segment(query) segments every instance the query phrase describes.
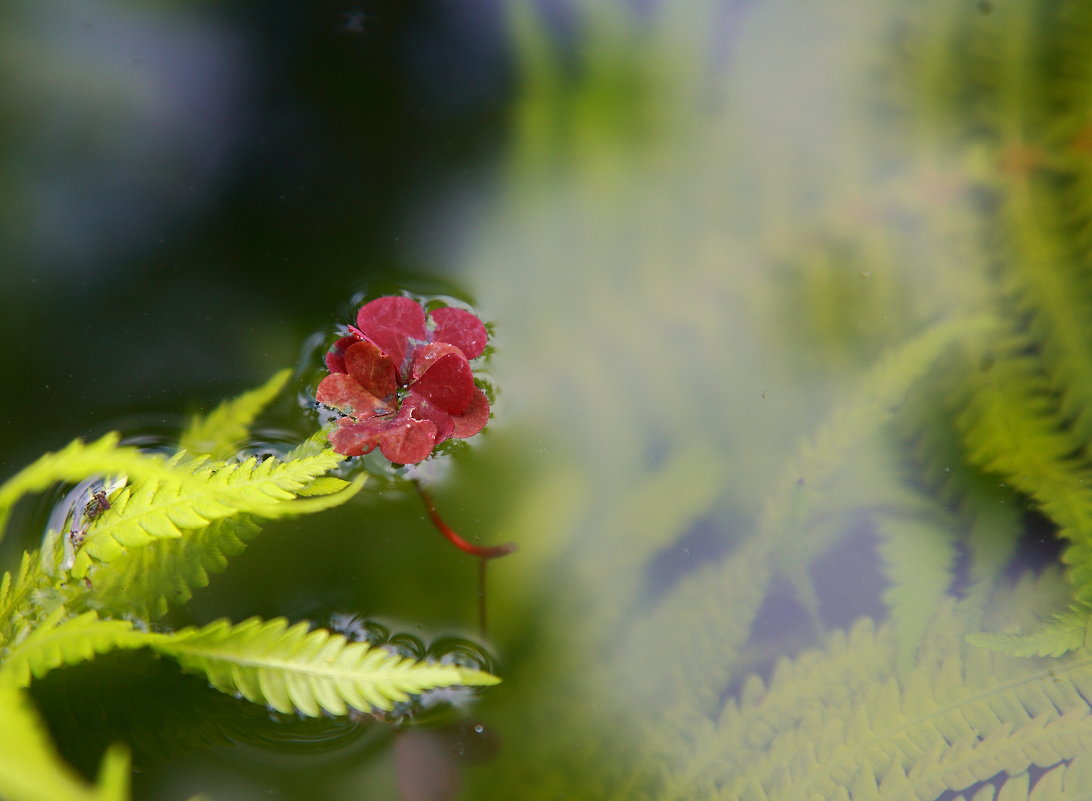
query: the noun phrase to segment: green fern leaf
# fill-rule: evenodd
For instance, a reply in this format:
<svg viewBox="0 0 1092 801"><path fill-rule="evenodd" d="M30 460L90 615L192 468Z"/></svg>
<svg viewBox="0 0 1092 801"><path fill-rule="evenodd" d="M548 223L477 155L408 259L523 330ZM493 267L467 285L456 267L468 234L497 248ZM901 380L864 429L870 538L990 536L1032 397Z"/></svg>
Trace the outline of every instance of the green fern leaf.
<svg viewBox="0 0 1092 801"><path fill-rule="evenodd" d="M144 646L147 635L134 629L130 622L119 620L100 620L95 613L89 612L64 621L64 608L58 608L35 628L24 640L7 651L0 666L0 672L10 677L19 686L29 685L31 677L40 678L57 667L76 664L90 659L97 655L121 648L139 648Z"/></svg>
<svg viewBox="0 0 1092 801"><path fill-rule="evenodd" d="M177 538L158 539L142 547L127 548L111 561L94 563L86 574L92 585L84 590L81 583L74 585L73 602L122 616L134 616L149 620L162 616L170 605L184 604L191 598L193 590L207 585L212 574L222 572L230 558L242 552L248 541L259 533L259 526L246 514L214 521L205 527L186 530ZM367 476L362 474L349 483L332 477L321 477L301 491L301 498L293 501L285 507L293 514L309 514L339 505L354 496L364 485Z"/></svg>
<svg viewBox="0 0 1092 801"><path fill-rule="evenodd" d="M24 626L36 612L33 601L49 581L40 567L40 561L35 553L24 553L17 574L5 573L0 583L0 646L18 639Z"/></svg>
<svg viewBox="0 0 1092 801"><path fill-rule="evenodd" d="M228 459L236 453L239 445L247 436L250 426L258 415L283 388L291 373L288 368L275 373L264 385L224 402L210 413L204 416L195 416L180 436L179 449L196 454L208 454L214 459Z"/></svg>
<svg viewBox="0 0 1092 801"><path fill-rule="evenodd" d="M668 709L686 703L696 715L704 715L715 706L729 680L742 647L748 637L774 568L777 551L800 537L814 498L851 452L892 418L911 387L954 342L969 343L991 331L995 324L988 316L946 321L931 328L880 359L851 401L837 408L812 436L805 437L766 501L754 535L721 565L707 566L686 577L662 603L627 633L624 662L643 667L639 681L648 680L658 686L645 688L645 695L658 698ZM674 694L684 694L686 700L659 688L659 677L666 671L678 678L673 682ZM662 632L655 638L647 637L647 630ZM693 637L695 629L706 633L700 638Z"/></svg>
<svg viewBox="0 0 1092 801"><path fill-rule="evenodd" d="M456 666L417 662L359 642L348 642L343 636L321 629L309 630L305 622L290 627L284 618L265 621L254 618L237 625L221 620L199 629L186 629L169 635L157 635L149 644L158 651L174 658L188 671L204 674L215 688L285 712L297 711L306 715L345 714L348 709L389 711L393 706L427 690L458 685L485 686L500 681L488 673Z"/></svg>
<svg viewBox="0 0 1092 801"><path fill-rule="evenodd" d="M1034 362L1023 358L1002 358L976 382L974 393L965 407L960 419L971 460L986 469L1002 475L1016 487L1035 498L1049 516L1071 532L1092 531L1092 471L1073 457L1074 441L1065 431L1064 423Z"/></svg>
<svg viewBox="0 0 1092 801"><path fill-rule="evenodd" d="M123 748L111 747L104 756L97 785L91 786L61 759L49 741L44 723L38 717L25 693L8 681L0 681L0 717L3 721L0 731L0 797L8 801L126 801L129 796L129 762L127 753Z"/></svg>
<svg viewBox="0 0 1092 801"><path fill-rule="evenodd" d="M1059 535L1072 543L1062 557L1069 567L1067 576L1075 588L1074 601L1078 608L1092 608L1092 468L1085 462L1036 364L1024 356L1004 356L979 379L959 420L969 452L969 458L982 467L1004 477L1006 482L1033 498L1046 515L1060 526ZM1009 640L1009 645L1020 651L1055 653L1057 648L1083 642L1083 623L1078 630L1070 618L1061 618L1022 647Z"/></svg>
<svg viewBox="0 0 1092 801"><path fill-rule="evenodd" d="M130 478L148 481L159 480L174 482L180 481L178 472L172 469L162 456L145 454L134 448L118 446L120 434L112 432L89 444L77 439L61 450L53 453L48 453L4 482L0 487L0 537L13 505L25 494L41 491L58 482L79 482L92 475L113 474L127 474Z"/></svg>
<svg viewBox="0 0 1092 801"><path fill-rule="evenodd" d="M875 523L881 538L879 548L890 584L884 595L893 622L899 632L900 664L907 664L919 647L930 620L951 586L957 555L955 543L956 537L951 527L935 519L916 517L910 518L885 515Z"/></svg>
<svg viewBox="0 0 1092 801"><path fill-rule="evenodd" d="M182 537L156 540L143 547L126 549L110 562L97 564L88 572L91 587L77 591L80 603L121 616L134 616L147 621L163 616L170 605L184 604L191 598L193 590L208 585L211 574L222 572L230 558L243 551L247 541L259 532L259 526L246 515L216 521L202 528L186 531Z"/></svg>
<svg viewBox="0 0 1092 801"><path fill-rule="evenodd" d="M924 392L915 393L902 438L918 473L913 483L927 486L931 495L952 515L961 535L960 545L966 557L967 592L986 598L994 591L996 578L1003 572L1015 553L1023 527L1021 499L1012 488L997 480L995 476L967 462L954 418L958 413L958 407L952 407L963 397L967 374L975 369L965 358L953 361ZM928 517L942 519L946 517L943 511L933 510ZM951 399L948 404L938 405L937 397Z"/></svg>
<svg viewBox="0 0 1092 801"><path fill-rule="evenodd" d="M1092 747L1092 659L1085 657L1045 662L1013 658L958 643L960 629L968 623L968 609L950 604L936 617L911 670L899 679L899 641L886 626L873 636L870 623L854 631L849 649L844 638L836 636L826 653L807 655L779 669L767 690L761 683L745 691L738 705L730 703L721 717L716 751L728 760L718 764L716 778L725 783L725 797L749 798L747 786L759 786L768 798L851 797L855 799L917 799L931 801L948 790L962 791L1001 773L1016 777L1032 766L1049 767L1073 758Z"/></svg>
<svg viewBox="0 0 1092 801"><path fill-rule="evenodd" d="M1091 797L1090 792L1092 785L1092 757L1086 754L1078 756L1068 763L1056 766L1038 778L1029 795L1027 790L1028 778L1027 773L1010 779L1005 785L998 797L998 801L1014 801L1025 798L1029 801L1086 801ZM1014 785L1011 791L1008 785Z"/></svg>
<svg viewBox="0 0 1092 801"><path fill-rule="evenodd" d="M1057 615L1043 626L1026 633L976 633L968 635L967 639L971 644L1019 657L1040 656L1058 656L1087 646L1089 639L1089 628L1092 623L1092 609L1077 606Z"/></svg>
<svg viewBox="0 0 1092 801"><path fill-rule="evenodd" d="M287 515L311 514L341 505L359 493L366 483L368 476L362 473L348 481L329 476L322 476L300 490L297 499L282 508L282 512Z"/></svg>
<svg viewBox="0 0 1092 801"><path fill-rule="evenodd" d="M189 462L182 457L173 458L170 464L182 478L135 483L119 492L111 507L89 527L82 546L75 555L70 574L77 578L85 577L95 562L110 562L125 553L127 549L145 546L156 540L182 537L183 529L201 529L213 521L246 513L275 518L292 512L286 501L291 501L317 478L339 463L343 457L330 450L287 462L271 458L260 461L254 458L241 462L206 462L200 459Z"/></svg>

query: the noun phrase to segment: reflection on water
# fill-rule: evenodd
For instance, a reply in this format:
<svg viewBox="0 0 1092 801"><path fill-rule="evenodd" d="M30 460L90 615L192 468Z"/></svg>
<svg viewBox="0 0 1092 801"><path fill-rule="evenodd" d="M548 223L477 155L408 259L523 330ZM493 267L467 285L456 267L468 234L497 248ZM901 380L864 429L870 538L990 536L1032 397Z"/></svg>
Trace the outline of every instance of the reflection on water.
<svg viewBox="0 0 1092 801"><path fill-rule="evenodd" d="M1090 370L1086 280L1088 120L1056 109L1087 107L1081 76L1092 19L1079 3L954 4L949 2L677 3L575 2L564 7L515 1L505 4L516 73L510 139L487 204L472 190L418 217L400 245L406 258L460 282L495 329L495 416L476 446L457 449L437 467L437 500L456 529L489 544L517 540L521 552L491 565L489 650L475 643L476 565L437 537L416 499L391 480L316 521L273 523L177 621L279 614L322 621L404 651L484 664L504 677L456 720L441 716L395 734L336 721L301 734L251 736L246 748L191 752L146 767L139 795L174 786L178 797L207 785L216 797L347 798L882 798L993 797L984 782L1024 798L1031 764L1059 782L1089 732L1088 667L1079 657L1045 662L999 655L966 639L980 631L1033 631L1072 599L1055 559L1028 571L1019 544L1035 527L1074 541L1085 530ZM175 725L171 709L117 715L109 737L150 724L161 737ZM277 446L314 420L284 408ZM1059 636L1080 647L1081 606ZM1028 525L1027 505L1041 506L1045 527ZM231 726L271 731L231 712ZM459 218L459 238L442 235Z"/></svg>

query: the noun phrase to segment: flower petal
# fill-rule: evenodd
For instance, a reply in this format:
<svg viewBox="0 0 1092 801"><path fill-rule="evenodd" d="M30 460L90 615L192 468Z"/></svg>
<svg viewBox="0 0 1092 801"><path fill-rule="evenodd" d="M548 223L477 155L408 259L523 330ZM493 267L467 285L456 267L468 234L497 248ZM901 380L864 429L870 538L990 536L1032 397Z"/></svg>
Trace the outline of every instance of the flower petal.
<svg viewBox="0 0 1092 801"><path fill-rule="evenodd" d="M481 320L473 313L454 307L443 307L433 310L429 315L435 326L431 336L432 341L452 344L461 349L468 359L474 359L484 351L488 337L487 331Z"/></svg>
<svg viewBox="0 0 1092 801"><path fill-rule="evenodd" d="M381 453L393 463L410 464L422 461L428 457L437 443L436 427L431 421L418 419L407 414L401 414L391 419L379 442Z"/></svg>
<svg viewBox="0 0 1092 801"><path fill-rule="evenodd" d="M356 337L349 336L341 338L335 342L330 351L325 354L324 360L327 367L331 372L345 373L348 372L345 366L344 356L345 352L349 346L359 341Z"/></svg>
<svg viewBox="0 0 1092 801"><path fill-rule="evenodd" d="M329 433L328 438L335 452L348 456L359 456L370 452L377 446L383 430L373 424L373 420L378 420L384 418L373 418L363 421L355 421L349 418L341 418L338 422L338 426Z"/></svg>
<svg viewBox="0 0 1092 801"><path fill-rule="evenodd" d="M393 400L398 388L398 380L394 363L378 346L369 341L356 341L345 350L344 356L345 370L363 389L378 398Z"/></svg>
<svg viewBox="0 0 1092 801"><path fill-rule="evenodd" d="M376 417L361 421L353 421L343 418L339 421L339 427L330 432L329 439L335 451L344 455L351 456L366 454L378 446L384 457L395 463L408 464L420 462L430 455L436 443L436 429L431 421L414 419L408 414L401 413L392 417Z"/></svg>
<svg viewBox="0 0 1092 801"><path fill-rule="evenodd" d="M341 411L357 418L366 418L378 413L386 412L391 408L385 400L376 397L366 390L349 375L345 373L332 373L321 380L316 392L316 398L318 402Z"/></svg>
<svg viewBox="0 0 1092 801"><path fill-rule="evenodd" d="M455 420L453 416L436 405L423 396L411 391L403 402L402 409L411 414L415 419L428 420L433 423L436 428L436 440L437 444L451 437L455 429Z"/></svg>
<svg viewBox="0 0 1092 801"><path fill-rule="evenodd" d="M483 391L479 387L474 387L474 396L469 407L460 415L453 416L454 428L452 435L457 438L467 438L475 435L481 431L488 421L490 413L490 407L488 399Z"/></svg>
<svg viewBox="0 0 1092 801"><path fill-rule="evenodd" d="M386 296L371 301L360 308L357 315L357 325L361 332L389 356L401 375L410 340L426 341L427 337L425 325L425 312L420 304L408 298L399 296Z"/></svg>
<svg viewBox="0 0 1092 801"><path fill-rule="evenodd" d="M431 364L441 357L450 353L455 354L462 359L466 358L462 351L456 346L449 343L430 343L413 348L413 354L410 372L410 379L415 380L421 377L427 370Z"/></svg>
<svg viewBox="0 0 1092 801"><path fill-rule="evenodd" d="M461 352L452 351L441 356L430 364L422 375L409 386L411 394L415 393L431 402L444 411L454 415L462 414L470 405L474 397L475 388L472 371L467 360Z"/></svg>

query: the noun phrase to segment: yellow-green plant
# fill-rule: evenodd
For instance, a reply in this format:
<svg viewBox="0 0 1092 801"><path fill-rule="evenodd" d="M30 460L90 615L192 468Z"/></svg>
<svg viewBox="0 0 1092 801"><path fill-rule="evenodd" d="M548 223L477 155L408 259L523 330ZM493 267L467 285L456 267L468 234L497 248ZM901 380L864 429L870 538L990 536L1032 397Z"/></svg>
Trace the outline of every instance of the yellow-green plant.
<svg viewBox="0 0 1092 801"><path fill-rule="evenodd" d="M1092 569L1089 414L1092 385L1092 157L1092 6L1075 0L695 3L573 2L564 47L530 2L512 0L520 85L502 202L464 269L481 282L481 302L520 313L497 318L509 338L497 367L531 407L525 438L544 429L569 433L537 469L551 484L530 489L515 512L525 560L550 566L499 578L508 608L546 598L535 634L558 659L517 664L510 677L517 693L549 700L494 711L499 724L521 732L529 756L502 760L472 789L477 797L758 801L792 799L1073 799L1087 797L1092 723ZM1060 541L1062 558L1029 566L1020 551L1040 539ZM864 586L850 619L830 611L840 585Z"/></svg>
<svg viewBox="0 0 1092 801"><path fill-rule="evenodd" d="M344 459L327 446L323 431L282 457L238 457L240 444L256 416L284 386L290 373L282 370L263 386L225 403L207 416L195 418L182 434L177 452L169 457L122 445L115 433L89 443L77 441L32 463L0 485L0 522L6 522L14 504L24 496L60 484L86 484L88 491L74 502L63 527L49 530L39 550L24 554L19 565L0 579L0 773L0 796L9 801L128 798L128 758L123 747L108 749L97 783L92 787L65 765L53 750L25 691L30 683L55 669L121 649L148 649L176 661L185 670L205 677L214 688L281 711L310 716L385 711L427 690L455 685L490 685L498 679L480 670L414 659L301 622L291 626L285 619L218 620L205 626L163 632L150 626L173 605L184 603L259 531L261 521L317 512L348 501L364 486L363 474L350 481L327 474Z"/></svg>

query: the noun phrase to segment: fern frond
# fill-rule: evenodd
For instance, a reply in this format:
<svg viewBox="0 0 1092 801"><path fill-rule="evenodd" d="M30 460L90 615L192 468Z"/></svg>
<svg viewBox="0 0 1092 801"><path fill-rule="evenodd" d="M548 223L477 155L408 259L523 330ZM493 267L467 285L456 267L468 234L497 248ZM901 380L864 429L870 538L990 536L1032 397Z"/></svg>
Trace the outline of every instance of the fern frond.
<svg viewBox="0 0 1092 801"><path fill-rule="evenodd" d="M304 457L315 456L330 449L328 436L333 427L332 424L315 431L284 455L283 461L293 461Z"/></svg>
<svg viewBox="0 0 1092 801"><path fill-rule="evenodd" d="M8 650L0 664L0 673L10 677L19 686L29 685L31 677L40 678L55 668L89 660L96 655L122 648L139 648L144 646L147 635L134 629L130 622L119 620L102 620L92 611L64 621L65 609L58 608L35 628L25 639Z"/></svg>
<svg viewBox="0 0 1092 801"><path fill-rule="evenodd" d="M184 604L192 597L193 590L208 585L211 575L225 569L229 558L241 553L246 548L246 542L260 531L258 525L246 515L216 521L203 528L186 531L182 537L156 540L143 547L126 549L110 562L96 564L88 573L92 586L79 592L80 603L121 616L134 616L146 620L153 620L165 614L169 606Z"/></svg>
<svg viewBox="0 0 1092 801"><path fill-rule="evenodd" d="M955 531L936 517L908 517L885 515L875 522L880 538L879 549L890 584L884 595L894 625L898 632L900 664L909 663L920 644L932 616L945 598L952 584L957 555Z"/></svg>
<svg viewBox="0 0 1092 801"><path fill-rule="evenodd" d="M143 453L134 448L119 446L120 434L112 432L91 443L75 440L60 451L47 453L0 485L0 538L12 507L23 495L41 491L58 482L78 482L92 475L111 474L127 474L131 479L179 481L178 473L166 464L166 460L161 456Z"/></svg>
<svg viewBox="0 0 1092 801"><path fill-rule="evenodd" d="M912 396L902 436L909 456L906 460L907 480L919 487L923 485L950 516L960 534L960 545L966 557L966 584L963 590L985 601L995 589L995 583L1015 554L1023 527L1022 514L1023 501L1016 491L990 473L967 461L956 420L965 394L966 376L976 368L971 360L963 358L944 366L936 384ZM948 403L938 404L937 398L948 398Z"/></svg>
<svg viewBox="0 0 1092 801"><path fill-rule="evenodd" d="M641 678L656 683L663 670L677 679L671 683L687 700L664 694L659 688L643 687L641 696L660 697L668 709L685 703L695 714L706 715L722 695L766 591L777 551L798 536L812 506L812 498L853 450L891 419L911 387L953 342L971 343L996 325L988 316L940 323L880 359L851 401L835 409L824 425L804 440L785 466L782 477L769 495L755 534L721 565L707 567L685 578L663 602L628 633L624 659L627 664L643 666ZM691 636L696 629L706 633L701 639ZM659 632L656 638L647 637L648 630Z"/></svg>
<svg viewBox="0 0 1092 801"><path fill-rule="evenodd" d="M263 385L224 402L207 415L194 417L180 436L179 449L195 454L208 454L214 459L228 459L237 452L239 443L246 438L250 426L258 415L283 388L291 373L288 368L276 373Z"/></svg>
<svg viewBox="0 0 1092 801"><path fill-rule="evenodd" d="M1043 656L1056 657L1087 646L1089 642L1089 632L1092 625L1092 608L1075 606L1065 612L1056 615L1044 625L1026 633L997 633L989 632L968 634L967 641L974 645L1018 657Z"/></svg>
<svg viewBox="0 0 1092 801"><path fill-rule="evenodd" d="M1059 399L1059 412L1073 429L1074 440L1088 449L1092 444L1092 384L1087 377L1092 374L1092 283L1088 276L1088 262L1084 245L1058 218L1065 212L1052 206L1058 201L1056 186L1046 189L1041 182L1016 183L1008 193L1008 212L1013 217L1008 227L1014 251L1008 261L1014 305L1029 318L1029 330L1038 346L1051 390Z"/></svg>
<svg viewBox="0 0 1092 801"><path fill-rule="evenodd" d="M967 404L959 419L971 460L985 469L1003 476L1007 482L1035 500L1039 506L1060 528L1059 535L1072 543L1062 558L1070 566L1068 576L1075 588L1075 600L1081 606L1092 607L1092 469L1082 457L1036 365L1029 358L1008 357L997 363L975 383Z"/></svg>
<svg viewBox="0 0 1092 801"><path fill-rule="evenodd" d="M367 474L361 473L349 481L330 476L322 476L301 490L296 500L282 509L286 515L310 514L338 506L348 501L362 490L368 478Z"/></svg>
<svg viewBox="0 0 1092 801"><path fill-rule="evenodd" d="M142 547L125 549L109 562L95 562L86 574L92 586L84 591L81 584L74 585L73 595L79 595L82 603L115 615L154 619L164 614L170 605L184 604L191 598L193 590L208 585L211 574L223 571L229 559L243 551L248 541L259 533L260 528L248 514L216 520L204 527L184 530L181 537L155 540ZM344 503L360 491L368 477L362 473L350 482L324 476L302 489L299 498L284 506L293 515L315 513Z"/></svg>
<svg viewBox="0 0 1092 801"><path fill-rule="evenodd" d="M744 681L738 700L729 700L722 710L717 724L718 734L696 757L709 760L691 766L691 773L709 769L727 757L736 763L736 756L768 748L781 733L783 721L792 719L814 703L817 695L835 692L833 688L857 686L883 674L893 646L893 632L890 626L877 629L872 619L863 618L847 632L835 631L829 636L825 651L809 650L793 660L783 659L779 662L768 685L754 674ZM746 756L737 762L741 769Z"/></svg>
<svg viewBox="0 0 1092 801"><path fill-rule="evenodd" d="M297 711L308 716L345 714L350 709L387 711L410 697L432 689L462 685L485 686L500 681L488 673L462 667L413 661L391 652L347 639L322 629L309 630L305 622L290 627L287 621L279 618L267 621L254 618L237 625L221 620L204 627L157 636L148 644L157 651L175 658L186 670L206 675L212 685L223 692L239 695L283 712Z"/></svg>
<svg viewBox="0 0 1092 801"><path fill-rule="evenodd" d="M253 513L276 515L271 509L284 501L291 500L306 489L314 480L342 462L344 457L330 449L317 454L288 461L271 458L262 460L252 457L242 462L217 462L205 464L195 471L195 477L202 481L207 481L211 487L224 492L234 501Z"/></svg>
<svg viewBox="0 0 1092 801"><path fill-rule="evenodd" d="M17 639L28 618L34 616L33 599L48 584L48 579L41 569L39 560L35 552L27 552L23 554L18 572L14 576L6 571L0 583L0 648Z"/></svg>
<svg viewBox="0 0 1092 801"><path fill-rule="evenodd" d="M1027 801L1085 801L1090 798L1090 788L1092 788L1092 757L1086 754L1078 756L1068 763L1059 765L1042 774L1028 793L1028 778L1027 774L1010 778L1006 783L998 801L1027 798Z"/></svg>
<svg viewBox="0 0 1092 801"><path fill-rule="evenodd" d="M989 471L1003 475L1019 489L1035 498L1047 514L1065 528L1092 532L1092 472L1074 456L1075 447L1036 363L1028 358L1002 356L987 372L979 377L958 421L966 442L971 460Z"/></svg>
<svg viewBox="0 0 1092 801"><path fill-rule="evenodd" d="M0 731L0 796L7 801L126 801L129 797L129 760L126 750L116 747L109 748L104 756L97 785L91 786L62 760L48 739L46 728L34 710L26 693L8 681L0 681L0 717L3 721Z"/></svg>
<svg viewBox="0 0 1092 801"><path fill-rule="evenodd" d="M801 658L798 670L779 672L768 689L754 688L721 721L718 751L729 759L718 768L718 779L725 782L725 797L750 798L746 785L761 786L767 798L835 798L849 790L853 799L934 799L947 790L961 791L1002 772L1016 776L1033 765L1047 767L1075 757L1092 746L1092 711L1088 700L1092 686L1092 658L1045 662L1011 658L953 642L963 624L958 606L939 617L910 674L896 680L897 638L884 635L859 654L873 654L858 666L847 659L843 645L817 657Z"/></svg>
<svg viewBox="0 0 1092 801"><path fill-rule="evenodd" d="M288 503L317 478L339 463L343 457L330 450L315 455L286 462L271 458L260 461L253 457L243 462L196 462L196 469L187 472L185 460L173 460L184 479L145 482L122 489L109 509L90 526L72 565L71 574L77 578L85 577L95 562L109 562L119 557L129 548L146 546L153 541L181 537L183 529L201 529L213 521L246 513L266 517L277 517L291 512Z"/></svg>

